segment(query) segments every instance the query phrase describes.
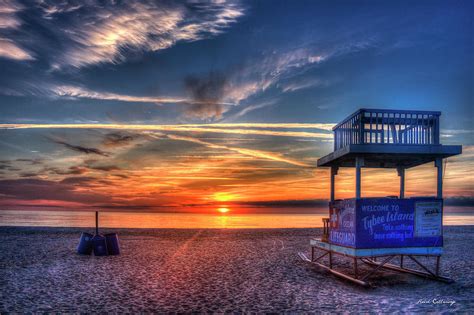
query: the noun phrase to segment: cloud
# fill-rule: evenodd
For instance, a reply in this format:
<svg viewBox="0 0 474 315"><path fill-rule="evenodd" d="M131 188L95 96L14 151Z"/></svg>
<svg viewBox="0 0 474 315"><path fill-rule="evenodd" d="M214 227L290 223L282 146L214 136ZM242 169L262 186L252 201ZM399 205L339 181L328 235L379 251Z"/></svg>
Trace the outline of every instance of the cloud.
<svg viewBox="0 0 474 315"><path fill-rule="evenodd" d="M25 178L30 177L34 177L38 174L32 172L29 172L25 173L20 173L20 177Z"/></svg>
<svg viewBox="0 0 474 315"><path fill-rule="evenodd" d="M96 180L96 178L87 176L81 176L79 177L67 177L61 180L60 183L63 184L78 185L83 186L87 186L90 184L95 182Z"/></svg>
<svg viewBox="0 0 474 315"><path fill-rule="evenodd" d="M48 19L53 19L58 15L62 13L74 12L75 11L82 8L83 6L84 5L71 3L68 1L38 1L38 6L43 12L43 18Z"/></svg>
<svg viewBox="0 0 474 315"><path fill-rule="evenodd" d="M328 86L331 82L326 78L317 78L306 79L301 76L310 70L331 59L336 57L371 48L375 44L372 40L342 38L334 43L330 42L324 43L320 42L316 43L296 43L290 46L298 46L298 48L283 49L277 50L265 51L262 56L250 61L243 65L235 72L228 75L228 82L225 93L224 101L239 104L258 94L262 93L273 87L277 87L281 88L283 92L290 92L305 88L317 86Z"/></svg>
<svg viewBox="0 0 474 315"><path fill-rule="evenodd" d="M173 104L182 103L189 104L198 108L201 106L206 106L210 101L175 97L145 96L136 96L119 94L100 91L94 91L80 86L62 85L58 86L52 86L50 90L55 97L63 97L75 99L76 98L80 98L100 100L109 100L125 102L147 103L164 104L168 103ZM216 103L216 106L233 105L229 103Z"/></svg>
<svg viewBox="0 0 474 315"><path fill-rule="evenodd" d="M108 153L96 148L85 147L77 145L73 145L61 140L53 139L49 139L52 141L58 144L60 144L69 149L73 151L74 151L87 154L94 154L103 156L108 157L110 153Z"/></svg>
<svg viewBox="0 0 474 315"><path fill-rule="evenodd" d="M194 124L172 125L132 125L110 124L0 124L0 129L101 129L139 131L163 131L186 132L216 133L227 134L275 136L289 137L310 138L332 139L333 135L329 133L285 130L279 129L315 129L330 130L334 124L317 124L281 123L237 123L235 124L226 123L222 124ZM261 130L263 129L277 129L275 130ZM244 129L246 128L258 128L256 129Z"/></svg>
<svg viewBox="0 0 474 315"><path fill-rule="evenodd" d="M264 56L245 65L232 75L225 100L239 103L258 93L265 91L279 82L298 74L297 71L303 69L307 70L309 67L316 66L329 58L330 54L324 54L316 48L310 47L291 49L284 51L278 51L266 52Z"/></svg>
<svg viewBox="0 0 474 315"><path fill-rule="evenodd" d="M267 101L255 104L250 105L245 107L236 113L231 117L229 117L225 120L232 120L236 118L238 118L247 114L255 110L271 106L275 104L276 102L276 100L269 100L271 101Z"/></svg>
<svg viewBox="0 0 474 315"><path fill-rule="evenodd" d="M89 169L98 170L107 172L117 170L121 170L121 168L115 165L91 165L93 166L88 166Z"/></svg>
<svg viewBox="0 0 474 315"><path fill-rule="evenodd" d="M243 155L274 161L279 162L290 164L296 166L307 167L311 166L307 164L293 159L283 157L281 154L266 151L243 148L233 147L224 145L220 145L200 140L195 138L189 137L180 136L172 135L168 135L168 138L176 140L191 142L203 145L210 148L217 149L222 149L231 151L239 153Z"/></svg>
<svg viewBox="0 0 474 315"><path fill-rule="evenodd" d="M36 179L0 180L0 194L7 198L11 198L23 200L59 200L71 202L83 202L87 203L94 202L103 202L110 201L110 197L101 195L96 193L82 192L76 190L74 185L83 185L88 183L94 181L94 178L86 177L77 177L73 178L67 178L61 181L55 181Z"/></svg>
<svg viewBox="0 0 474 315"><path fill-rule="evenodd" d="M474 198L470 196L457 196L455 197L449 197L444 199L444 203L445 205L454 206L461 206L470 207L474 206ZM471 214L471 210L467 207L467 213ZM455 209L458 211L461 209Z"/></svg>
<svg viewBox="0 0 474 315"><path fill-rule="evenodd" d="M33 60L34 58L31 53L26 50L19 45L11 36L12 35L7 36L7 34L11 34L11 31L19 28L23 22L18 18L17 13L23 10L23 6L16 1L10 0L3 0L0 4L0 57L16 60Z"/></svg>
<svg viewBox="0 0 474 315"><path fill-rule="evenodd" d="M86 168L77 166L71 166L66 170L62 170L58 168L54 167L51 167L45 168L45 171L47 171L54 174L61 175L81 175L87 173L88 170Z"/></svg>
<svg viewBox="0 0 474 315"><path fill-rule="evenodd" d="M306 79L302 79L295 81L283 83L279 86L281 87L283 92L292 92L303 89L314 87L328 86L330 82L323 80L311 78L310 79L304 78Z"/></svg>
<svg viewBox="0 0 474 315"><path fill-rule="evenodd" d="M468 129L442 129L441 132L441 137L448 138L455 136L462 135L466 135L470 136L474 135L474 130L472 129L466 130Z"/></svg>
<svg viewBox="0 0 474 315"><path fill-rule="evenodd" d="M300 200L282 200L260 201L237 202L237 204L246 205L246 206L269 207L312 207L310 208L317 207L326 206L328 202L326 199L304 199ZM310 209L313 211L315 209Z"/></svg>
<svg viewBox="0 0 474 315"><path fill-rule="evenodd" d="M128 145L138 137L138 135L134 134L133 135L129 134L115 133L109 133L107 134L106 134L103 140L103 145L109 147L114 147Z"/></svg>
<svg viewBox="0 0 474 315"><path fill-rule="evenodd" d="M4 38L0 38L0 57L9 58L9 59L18 60L32 60L34 59L32 55L28 52L22 48L17 45L14 41Z"/></svg>
<svg viewBox="0 0 474 315"><path fill-rule="evenodd" d="M186 109L185 114L192 117L197 117L202 119L215 118L220 118L223 112L223 105L219 101L224 97L224 93L227 82L227 78L222 73L214 72L209 72L207 75L199 76L192 75L185 78L185 87L188 93L191 95L195 102Z"/></svg>
<svg viewBox="0 0 474 315"><path fill-rule="evenodd" d="M99 63L118 63L125 60L129 51L137 53L148 51L156 51L168 48L179 42L186 42L199 40L215 36L222 33L240 17L244 14L244 8L237 2L229 1L202 3L183 3L164 1L132 1L117 3L105 3L98 1L85 2L82 6L67 4L57 1L54 5L44 6L39 6L43 13L43 18L48 19L67 18L69 23L53 29L53 24L48 24L50 29L68 42L67 48L62 51L52 66L58 68L69 66L78 68Z"/></svg>
<svg viewBox="0 0 474 315"><path fill-rule="evenodd" d="M189 102L189 100L182 98L164 97L142 96L134 96L126 95L104 92L95 91L85 88L77 86L63 85L58 86L51 87L51 91L57 96L73 98L82 98L102 100L113 100L127 102L155 103L178 103Z"/></svg>
<svg viewBox="0 0 474 315"><path fill-rule="evenodd" d="M26 158L19 158L14 161L21 162L27 162L31 165L38 165L42 164L43 160L44 159L37 159L39 158L34 159Z"/></svg>

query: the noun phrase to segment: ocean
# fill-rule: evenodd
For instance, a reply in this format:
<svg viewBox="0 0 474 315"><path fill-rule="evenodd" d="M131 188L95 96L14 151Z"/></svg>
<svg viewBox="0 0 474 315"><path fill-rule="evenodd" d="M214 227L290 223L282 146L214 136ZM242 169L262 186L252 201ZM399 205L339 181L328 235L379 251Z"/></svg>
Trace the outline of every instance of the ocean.
<svg viewBox="0 0 474 315"><path fill-rule="evenodd" d="M104 211L99 214L99 226L110 228L301 228L322 227L321 219L328 216L326 211L317 211L317 213L267 213L251 214L217 213L213 214L207 213L167 213L145 212L114 212ZM0 226L35 226L58 227L95 227L95 211L68 211L16 210L0 210ZM446 207L443 219L444 225L474 225L474 213L473 209Z"/></svg>

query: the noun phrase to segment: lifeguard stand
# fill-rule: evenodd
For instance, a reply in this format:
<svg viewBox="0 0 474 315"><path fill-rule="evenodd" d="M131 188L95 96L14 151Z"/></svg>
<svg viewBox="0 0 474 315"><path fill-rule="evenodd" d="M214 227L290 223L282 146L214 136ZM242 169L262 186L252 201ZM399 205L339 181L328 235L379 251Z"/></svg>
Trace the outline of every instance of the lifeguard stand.
<svg viewBox="0 0 474 315"><path fill-rule="evenodd" d="M360 109L334 127L334 151L318 160L317 167L331 167L329 218L323 220L324 227L322 239L311 239L311 259L300 253L301 258L320 266L334 274L362 285L369 285L368 278L382 268L409 273L451 283L450 279L440 276L440 259L443 249L443 232L442 228L443 200L442 190L443 174L443 158L461 154L463 148L459 145L440 145L440 112L424 111ZM396 169L400 178L400 193L398 197L372 198L361 197L361 168L391 168ZM437 169L437 195L432 197L419 197L405 198L405 169L432 162ZM335 180L339 167L355 167L355 198L340 200L335 200ZM333 255L341 255L352 259L353 274L336 270ZM425 256L436 260L434 270L429 269L418 257ZM372 268L362 274L358 266L359 261ZM405 257L420 269L406 268ZM398 265L389 263L398 259ZM379 185L384 186L383 178Z"/></svg>

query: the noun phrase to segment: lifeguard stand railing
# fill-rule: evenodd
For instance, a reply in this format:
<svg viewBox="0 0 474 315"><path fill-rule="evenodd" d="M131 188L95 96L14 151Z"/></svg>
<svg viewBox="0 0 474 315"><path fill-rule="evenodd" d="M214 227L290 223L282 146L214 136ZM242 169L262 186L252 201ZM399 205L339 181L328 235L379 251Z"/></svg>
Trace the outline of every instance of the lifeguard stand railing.
<svg viewBox="0 0 474 315"><path fill-rule="evenodd" d="M392 144L435 145L439 144L439 120L440 112L396 110L366 109L361 109L356 112L338 124L333 128L334 134L334 149L335 151L351 144Z"/></svg>

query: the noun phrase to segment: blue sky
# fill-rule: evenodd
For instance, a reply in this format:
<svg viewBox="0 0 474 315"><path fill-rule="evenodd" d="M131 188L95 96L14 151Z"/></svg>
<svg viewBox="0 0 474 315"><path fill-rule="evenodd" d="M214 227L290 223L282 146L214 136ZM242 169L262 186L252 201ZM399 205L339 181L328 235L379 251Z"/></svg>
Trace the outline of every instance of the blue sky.
<svg viewBox="0 0 474 315"><path fill-rule="evenodd" d="M4 48L0 54L1 122L107 122L111 119L126 122L152 121L162 123L205 122L336 122L344 115L362 107L438 109L451 118L443 123L446 128L469 128L472 111L472 4L468 1L417 2L389 1L281 1L235 2L206 5L164 1L130 2L115 5L95 2L85 5L60 1L26 2L7 1L3 5L1 36ZM189 103L199 98L186 83L193 77L211 104L195 105ZM117 94L107 101L106 93ZM126 100L126 95L137 98Z"/></svg>
<svg viewBox="0 0 474 315"><path fill-rule="evenodd" d="M181 151L183 143L215 150L202 156L206 158L220 150L246 155L244 149L254 150L251 156L297 167L312 164L331 149L329 127L360 107L435 110L441 110L443 143L461 143L469 147L474 144L473 119L473 1L223 1L209 2L189 1L25 1L7 0L0 3L0 124L139 124L170 125L172 129L150 138L129 131L111 136L104 131L60 130L1 131L0 158L8 164L0 173L6 180L47 180L58 183L72 167L88 169L71 175L83 175L109 164L124 172L139 158L157 150ZM255 140L239 135L236 123L280 123L279 131L320 133L309 142L301 133L288 135L253 133ZM107 157L77 147L109 151L113 148L106 143L110 137L124 144L119 153L110 153L108 162L91 162L90 156L100 159ZM226 124L227 135L207 130L176 130L178 124ZM166 149L147 148L146 141L171 140ZM293 169L284 175L292 173L308 180L315 174ZM461 189L460 196L471 195L473 179ZM289 123L316 124L309 128L284 126ZM21 159L44 162L27 166L18 164ZM310 198L293 192L287 199ZM284 176L277 172L264 178ZM473 165L470 157L464 166ZM320 191L310 191L314 195L321 195ZM193 151L178 156L190 156ZM235 196L246 195L236 191Z"/></svg>

